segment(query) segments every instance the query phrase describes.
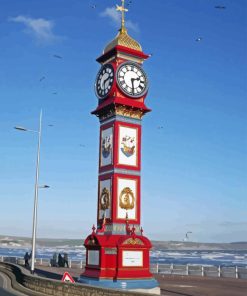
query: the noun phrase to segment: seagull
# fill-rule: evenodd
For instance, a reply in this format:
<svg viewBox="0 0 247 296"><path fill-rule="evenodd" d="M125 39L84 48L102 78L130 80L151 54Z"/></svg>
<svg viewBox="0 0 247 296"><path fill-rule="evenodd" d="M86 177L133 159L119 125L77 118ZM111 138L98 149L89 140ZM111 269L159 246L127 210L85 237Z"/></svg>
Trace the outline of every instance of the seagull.
<svg viewBox="0 0 247 296"><path fill-rule="evenodd" d="M185 236L184 241L187 241L189 238L188 234L191 234L193 232L189 231L187 232L186 232Z"/></svg>
<svg viewBox="0 0 247 296"><path fill-rule="evenodd" d="M223 6L219 5L214 7L217 9L225 9L226 7L227 6Z"/></svg>
<svg viewBox="0 0 247 296"><path fill-rule="evenodd" d="M55 126L52 124L47 125L50 127L51 127Z"/></svg>
<svg viewBox="0 0 247 296"><path fill-rule="evenodd" d="M198 37L198 38L194 41L199 42L202 40L202 37Z"/></svg>
<svg viewBox="0 0 247 296"><path fill-rule="evenodd" d="M159 126L156 128L160 129L163 129L163 126Z"/></svg>
<svg viewBox="0 0 247 296"><path fill-rule="evenodd" d="M127 4L128 7L132 2L133 1L129 1Z"/></svg>
<svg viewBox="0 0 247 296"><path fill-rule="evenodd" d="M55 95L58 93L56 92L51 93L54 95Z"/></svg>
<svg viewBox="0 0 247 296"><path fill-rule="evenodd" d="M94 5L91 5L91 8L95 9L96 7L95 3Z"/></svg>
<svg viewBox="0 0 247 296"><path fill-rule="evenodd" d="M55 54L52 56L59 59L62 59L62 56Z"/></svg>
<svg viewBox="0 0 247 296"><path fill-rule="evenodd" d="M41 77L39 81L41 82L42 81L46 78L45 77L44 75L43 77Z"/></svg>
<svg viewBox="0 0 247 296"><path fill-rule="evenodd" d="M80 144L80 147L85 147L85 145L84 144Z"/></svg>

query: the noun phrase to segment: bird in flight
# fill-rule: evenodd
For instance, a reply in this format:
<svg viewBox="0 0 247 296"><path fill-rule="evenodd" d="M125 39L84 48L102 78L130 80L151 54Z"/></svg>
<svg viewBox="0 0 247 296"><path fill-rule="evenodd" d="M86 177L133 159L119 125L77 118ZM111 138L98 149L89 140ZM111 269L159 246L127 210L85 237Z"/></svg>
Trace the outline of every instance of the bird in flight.
<svg viewBox="0 0 247 296"><path fill-rule="evenodd" d="M194 41L199 42L202 40L202 37L198 37L198 38Z"/></svg>
<svg viewBox="0 0 247 296"><path fill-rule="evenodd" d="M49 127L53 127L55 125L51 124L48 124Z"/></svg>
<svg viewBox="0 0 247 296"><path fill-rule="evenodd" d="M218 5L214 7L217 9L225 9L227 7L225 6Z"/></svg>
<svg viewBox="0 0 247 296"><path fill-rule="evenodd" d="M52 56L59 59L62 59L62 56L55 54Z"/></svg>
<svg viewBox="0 0 247 296"><path fill-rule="evenodd" d="M54 95L55 95L58 93L56 92L51 93Z"/></svg>
<svg viewBox="0 0 247 296"><path fill-rule="evenodd" d="M91 5L92 10L93 9L97 8L96 7L95 3L94 5Z"/></svg>
<svg viewBox="0 0 247 296"><path fill-rule="evenodd" d="M41 77L39 80L40 82L44 80L45 78L45 76Z"/></svg>
<svg viewBox="0 0 247 296"><path fill-rule="evenodd" d="M189 234L193 234L191 233L193 232L190 231L186 232L185 236L184 241L187 241L189 238Z"/></svg>
<svg viewBox="0 0 247 296"><path fill-rule="evenodd" d="M159 126L156 128L160 129L163 129L163 126Z"/></svg>

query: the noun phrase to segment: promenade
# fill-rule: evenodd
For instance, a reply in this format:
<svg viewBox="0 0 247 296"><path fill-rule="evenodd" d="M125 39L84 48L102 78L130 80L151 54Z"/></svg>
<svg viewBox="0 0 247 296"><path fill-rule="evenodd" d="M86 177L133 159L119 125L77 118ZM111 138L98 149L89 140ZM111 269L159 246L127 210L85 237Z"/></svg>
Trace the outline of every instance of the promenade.
<svg viewBox="0 0 247 296"><path fill-rule="evenodd" d="M155 275L155 277L158 281L160 285L161 289L161 295L170 296L246 296L247 290L247 280L226 278L214 278L208 277L190 276L168 275ZM40 276L60 280L64 272L67 271L76 279L80 274L81 270L77 268L61 268L53 267L39 266L36 270L38 276Z"/></svg>

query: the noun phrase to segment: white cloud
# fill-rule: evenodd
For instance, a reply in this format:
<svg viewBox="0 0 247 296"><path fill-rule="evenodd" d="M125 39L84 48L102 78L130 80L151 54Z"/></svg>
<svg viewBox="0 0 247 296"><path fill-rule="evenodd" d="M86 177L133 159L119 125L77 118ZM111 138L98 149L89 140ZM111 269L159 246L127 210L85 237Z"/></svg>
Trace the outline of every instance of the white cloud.
<svg viewBox="0 0 247 296"><path fill-rule="evenodd" d="M110 18L114 25L118 27L122 26L121 25L121 13L117 11L115 7L107 7L99 16L106 17ZM136 32L139 32L139 29L138 24L134 23L130 20L126 20L125 22L126 28L131 29Z"/></svg>
<svg viewBox="0 0 247 296"><path fill-rule="evenodd" d="M47 20L42 18L38 18L36 19L20 15L18 16L9 18L9 21L20 23L24 24L26 28L25 32L31 35L35 38L38 43L50 43L54 41L59 39L59 37L55 35L54 34L52 30L53 30L54 25L53 21Z"/></svg>

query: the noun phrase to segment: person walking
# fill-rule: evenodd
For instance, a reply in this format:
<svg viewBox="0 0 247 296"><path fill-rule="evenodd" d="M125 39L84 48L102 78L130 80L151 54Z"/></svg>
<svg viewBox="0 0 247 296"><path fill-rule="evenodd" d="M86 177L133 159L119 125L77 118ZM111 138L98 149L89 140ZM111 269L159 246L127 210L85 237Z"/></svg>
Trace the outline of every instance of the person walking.
<svg viewBox="0 0 247 296"><path fill-rule="evenodd" d="M66 268L66 265L69 269L68 258L68 254L66 253L64 253L64 259L63 257L64 261L64 265Z"/></svg>
<svg viewBox="0 0 247 296"><path fill-rule="evenodd" d="M51 266L56 267L58 266L58 256L56 252L54 252L53 257L51 261Z"/></svg>
<svg viewBox="0 0 247 296"><path fill-rule="evenodd" d="M29 267L29 260L30 258L28 252L26 252L24 256L25 263L25 267Z"/></svg>
<svg viewBox="0 0 247 296"><path fill-rule="evenodd" d="M59 252L58 259L58 266L60 267L64 267L64 260L61 254Z"/></svg>

